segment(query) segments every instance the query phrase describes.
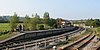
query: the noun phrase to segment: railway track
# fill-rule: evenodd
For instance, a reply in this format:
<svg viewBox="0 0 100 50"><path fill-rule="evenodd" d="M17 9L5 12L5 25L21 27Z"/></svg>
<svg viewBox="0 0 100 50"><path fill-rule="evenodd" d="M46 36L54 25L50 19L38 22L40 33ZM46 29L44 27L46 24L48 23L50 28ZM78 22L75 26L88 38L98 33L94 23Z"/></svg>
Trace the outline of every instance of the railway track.
<svg viewBox="0 0 100 50"><path fill-rule="evenodd" d="M18 48L24 48L24 43L26 46L34 46L34 45L37 45L33 41L32 42L29 42L25 44L24 42L22 45L20 43L19 45L11 46L11 47L9 47L10 49L18 49ZM65 34L59 35L59 36L63 36L69 33L65 33ZM80 31L79 29L78 31L73 31L73 33ZM72 32L70 32L69 34L72 34ZM39 41L41 41L40 39ZM81 30L82 31L82 30ZM58 36L57 36L58 37ZM53 37L52 37L53 38ZM46 40L46 39L45 39Z"/></svg>
<svg viewBox="0 0 100 50"><path fill-rule="evenodd" d="M46 38L54 36L59 36L57 35L65 34L65 32L68 32L66 33L74 31L79 31L81 29L78 27L76 28L75 26L75 30L73 26L73 28L69 28L69 27L66 29L55 29L47 30L33 31L32 33L32 31L21 33L17 35L2 41L0 41L0 49L4 49L8 47L8 48L14 46L16 46L17 43L19 47L20 44L24 45L22 44L24 43L28 43L26 42L34 41L39 39ZM67 29L68 29L68 30L67 31ZM65 36L66 36L67 35L65 35Z"/></svg>
<svg viewBox="0 0 100 50"><path fill-rule="evenodd" d="M58 50L81 50L81 48L90 42L91 42L91 40L96 36L92 34L89 34L80 39L76 41L71 44L66 46L66 47L61 48Z"/></svg>

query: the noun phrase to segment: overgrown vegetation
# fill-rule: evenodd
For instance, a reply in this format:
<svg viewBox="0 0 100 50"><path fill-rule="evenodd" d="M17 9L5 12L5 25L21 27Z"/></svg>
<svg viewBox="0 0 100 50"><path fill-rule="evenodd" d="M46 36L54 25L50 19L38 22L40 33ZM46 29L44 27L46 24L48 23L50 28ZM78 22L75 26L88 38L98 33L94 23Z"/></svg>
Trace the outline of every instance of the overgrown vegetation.
<svg viewBox="0 0 100 50"><path fill-rule="evenodd" d="M100 33L100 27L97 27L97 32Z"/></svg>
<svg viewBox="0 0 100 50"><path fill-rule="evenodd" d="M4 40L15 35L17 35L17 33L12 32L14 33L9 32L9 33L4 34L0 36L0 41Z"/></svg>
<svg viewBox="0 0 100 50"><path fill-rule="evenodd" d="M88 19L86 22L87 27L88 26L99 27L100 25L100 20L98 19Z"/></svg>
<svg viewBox="0 0 100 50"><path fill-rule="evenodd" d="M10 31L10 27L9 23L0 23L0 32L6 31Z"/></svg>
<svg viewBox="0 0 100 50"><path fill-rule="evenodd" d="M98 27L96 28L97 34L97 35L100 39L100 27Z"/></svg>
<svg viewBox="0 0 100 50"><path fill-rule="evenodd" d="M0 23L0 40L7 38L13 35L17 35L16 34L12 34L11 32L16 31L19 27L17 26L25 25L23 26L25 31L29 31L38 30L42 30L52 28L54 28L53 24L54 26L56 23L56 19L50 18L49 14L50 13L46 12L43 14L43 18L39 18L41 17L36 13L34 16L33 13L31 17L30 18L27 14L24 18L23 16L23 20L20 20L18 15L15 13L14 14L12 17L11 15L9 20L2 20L2 22L8 21L8 23ZM20 23L22 24L19 24Z"/></svg>
<svg viewBox="0 0 100 50"><path fill-rule="evenodd" d="M87 26L94 27L95 28L100 26L100 19L94 19L90 18L92 19L79 20L75 20L75 22L73 19L73 23L76 24L85 24Z"/></svg>
<svg viewBox="0 0 100 50"><path fill-rule="evenodd" d="M13 32L15 28L16 30L18 19L18 17L16 13L15 12L13 16L11 16L10 21L10 27Z"/></svg>
<svg viewBox="0 0 100 50"><path fill-rule="evenodd" d="M3 31L5 32L0 32L0 36L6 34L10 32L8 31Z"/></svg>
<svg viewBox="0 0 100 50"><path fill-rule="evenodd" d="M39 18L41 17L36 13L34 16L32 13L32 17L28 17L30 16L26 15L23 21L24 26L24 30L29 31L37 30L41 29L45 29L54 28L54 26L56 23L56 19L50 18L49 13L47 12L45 12L43 16L43 18ZM17 18L18 16L19 15L15 14L11 17L10 23L11 29L13 25L15 27L13 29L17 28L16 27L16 23L18 22L15 22L19 20L13 20L15 19L19 19ZM45 24L41 26L37 26L40 24Z"/></svg>

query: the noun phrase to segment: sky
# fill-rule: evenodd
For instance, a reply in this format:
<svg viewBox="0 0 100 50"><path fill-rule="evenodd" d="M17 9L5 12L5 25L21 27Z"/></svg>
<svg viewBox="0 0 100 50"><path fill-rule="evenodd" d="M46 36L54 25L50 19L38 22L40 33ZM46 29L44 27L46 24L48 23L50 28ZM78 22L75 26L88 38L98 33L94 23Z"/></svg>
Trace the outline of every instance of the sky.
<svg viewBox="0 0 100 50"><path fill-rule="evenodd" d="M0 0L0 15L13 15L15 11L18 15L19 16L24 17L26 14L30 16L31 18L32 14L38 13L37 14L41 16L39 17L43 17L43 15L45 12L49 12L51 18L61 18L71 20L75 19L73 20L82 19L95 18L99 18L100 20L100 0Z"/></svg>

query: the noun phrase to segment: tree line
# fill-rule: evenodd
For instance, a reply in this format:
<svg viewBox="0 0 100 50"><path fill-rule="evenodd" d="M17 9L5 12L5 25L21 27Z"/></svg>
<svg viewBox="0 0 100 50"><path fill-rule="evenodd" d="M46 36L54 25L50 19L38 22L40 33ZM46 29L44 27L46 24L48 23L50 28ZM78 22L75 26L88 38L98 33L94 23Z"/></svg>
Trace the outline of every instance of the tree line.
<svg viewBox="0 0 100 50"><path fill-rule="evenodd" d="M86 24L85 22L86 26L88 26L99 27L100 27L100 19L91 19L93 18L86 20Z"/></svg>
<svg viewBox="0 0 100 50"><path fill-rule="evenodd" d="M43 18L39 18L41 17L36 13L34 16L33 13L31 17L30 17L27 15L25 15L24 20L22 22L24 26L24 30L31 30L29 31L34 30L40 30L38 29L42 30L52 28L54 28L54 26L56 23L56 19L50 18L49 14L50 13L46 12L43 14ZM17 21L19 21L18 18L19 18L17 14L15 12L14 15L10 17L10 24L11 30L12 30L16 29L19 22Z"/></svg>
<svg viewBox="0 0 100 50"><path fill-rule="evenodd" d="M79 20L73 21L74 24L85 24L87 26L96 27L100 27L100 19L94 19L90 18L92 19Z"/></svg>

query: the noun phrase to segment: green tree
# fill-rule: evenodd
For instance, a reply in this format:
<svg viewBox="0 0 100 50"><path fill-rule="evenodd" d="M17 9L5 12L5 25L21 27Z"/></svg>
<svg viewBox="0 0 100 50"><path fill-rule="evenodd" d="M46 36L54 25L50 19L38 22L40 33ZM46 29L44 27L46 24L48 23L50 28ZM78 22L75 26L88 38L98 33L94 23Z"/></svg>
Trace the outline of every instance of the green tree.
<svg viewBox="0 0 100 50"><path fill-rule="evenodd" d="M94 21L96 25L95 26L95 27L99 27L100 25L100 20L99 19L95 19Z"/></svg>
<svg viewBox="0 0 100 50"><path fill-rule="evenodd" d="M36 29L39 29L37 25L38 24L40 23L40 17L39 14L38 16L36 12L34 19L32 20L34 20L34 24Z"/></svg>
<svg viewBox="0 0 100 50"><path fill-rule="evenodd" d="M33 17L35 16L32 14L32 18L30 18L29 23L29 30L32 30L30 31L35 30L34 19Z"/></svg>
<svg viewBox="0 0 100 50"><path fill-rule="evenodd" d="M40 16L39 15L38 16L36 12L34 19L34 22L37 24L39 24L40 20Z"/></svg>
<svg viewBox="0 0 100 50"><path fill-rule="evenodd" d="M93 26L94 20L93 19L89 19L86 21L86 25L89 26Z"/></svg>
<svg viewBox="0 0 100 50"><path fill-rule="evenodd" d="M88 19L86 22L87 27L88 26L99 27L100 25L100 20L98 19Z"/></svg>
<svg viewBox="0 0 100 50"><path fill-rule="evenodd" d="M49 13L47 12L45 12L43 18L44 20L44 24L49 25L50 20Z"/></svg>
<svg viewBox="0 0 100 50"><path fill-rule="evenodd" d="M24 21L24 27L25 25L24 29L26 30L29 30L30 19L28 15L26 15Z"/></svg>
<svg viewBox="0 0 100 50"><path fill-rule="evenodd" d="M12 30L16 29L17 25L18 17L16 13L15 12L13 16L11 16L10 20L10 24L11 30Z"/></svg>
<svg viewBox="0 0 100 50"><path fill-rule="evenodd" d="M35 22L34 23L34 18L31 18L29 24L29 30L33 31L34 30L36 29L36 25L34 24Z"/></svg>
<svg viewBox="0 0 100 50"><path fill-rule="evenodd" d="M51 27L55 27L54 26L56 23L56 19L51 18L49 22L49 26Z"/></svg>
<svg viewBox="0 0 100 50"><path fill-rule="evenodd" d="M30 30L34 30L38 29L37 24L39 24L40 20L39 22L40 18L39 14L38 16L36 12L35 17L32 13L32 18L30 19L30 23L28 24L30 24L29 28Z"/></svg>

